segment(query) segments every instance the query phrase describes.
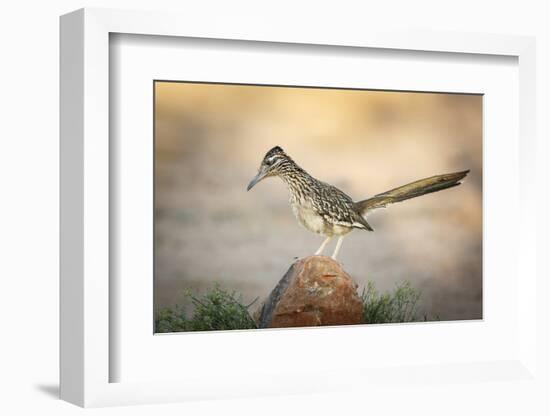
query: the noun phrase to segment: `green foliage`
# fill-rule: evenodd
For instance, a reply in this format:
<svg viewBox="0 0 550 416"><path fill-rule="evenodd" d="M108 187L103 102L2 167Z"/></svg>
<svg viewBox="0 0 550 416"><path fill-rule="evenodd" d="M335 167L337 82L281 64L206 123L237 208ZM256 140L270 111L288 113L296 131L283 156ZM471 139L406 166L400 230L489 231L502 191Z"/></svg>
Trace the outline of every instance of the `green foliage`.
<svg viewBox="0 0 550 416"><path fill-rule="evenodd" d="M158 311L155 318L155 331L161 333L177 332L188 331L189 324L184 312L180 307L177 306L173 308L164 308Z"/></svg>
<svg viewBox="0 0 550 416"><path fill-rule="evenodd" d="M187 317L184 311L180 307L170 308L166 308L158 312L155 321L156 332L206 331L215 330L252 329L257 327L248 310L253 303L246 305L241 302L240 298L237 298L235 292L229 292L216 285L215 287L202 296L195 296L189 291L185 292L185 297L189 298L194 308L194 311L191 317Z"/></svg>
<svg viewBox="0 0 550 416"><path fill-rule="evenodd" d="M236 329L256 329L257 325L249 313L249 309L255 301L247 305L242 302L241 298L234 291L230 292L217 286L200 296L194 295L189 291L185 291L185 298L189 299L193 307L193 314L189 317L181 307L165 308L157 312L155 319L156 332L162 333L192 331L231 330ZM408 281L398 285L390 292L380 293L376 288L373 282L369 282L361 295L364 306L364 324L409 322L427 320L426 316L417 316L417 303L420 297L420 291L414 289Z"/></svg>
<svg viewBox="0 0 550 416"><path fill-rule="evenodd" d="M362 298L364 306L364 322L368 324L381 323L388 323L409 322L421 320L417 316L417 303L420 297L420 292L412 287L408 281L396 286L392 292L388 292L381 294L375 287L374 283L368 282L367 286L363 291Z"/></svg>

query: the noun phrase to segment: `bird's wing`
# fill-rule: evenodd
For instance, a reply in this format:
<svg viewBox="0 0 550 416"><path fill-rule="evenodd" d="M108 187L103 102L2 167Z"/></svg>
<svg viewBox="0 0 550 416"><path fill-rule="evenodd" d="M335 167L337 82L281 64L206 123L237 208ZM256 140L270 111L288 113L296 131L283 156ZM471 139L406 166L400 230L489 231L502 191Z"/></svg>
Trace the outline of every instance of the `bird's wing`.
<svg viewBox="0 0 550 416"><path fill-rule="evenodd" d="M321 214L327 222L337 225L353 228L365 229L373 232L373 229L363 217L355 211L354 206L355 205L351 197L332 185L327 185L324 189L325 194L321 200L325 202L321 210ZM333 201L330 203L327 201Z"/></svg>

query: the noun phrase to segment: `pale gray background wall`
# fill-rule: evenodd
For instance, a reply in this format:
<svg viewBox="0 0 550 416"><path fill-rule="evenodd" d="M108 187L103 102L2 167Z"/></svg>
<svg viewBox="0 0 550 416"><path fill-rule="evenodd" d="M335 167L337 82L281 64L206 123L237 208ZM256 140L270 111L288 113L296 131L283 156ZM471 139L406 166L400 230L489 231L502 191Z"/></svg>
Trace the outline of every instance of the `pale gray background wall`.
<svg viewBox="0 0 550 416"><path fill-rule="evenodd" d="M0 206L0 278L2 285L0 300L2 339L0 350L0 413L7 415L31 414L80 415L82 410L54 399L57 393L58 369L58 61L58 15L85 6L174 10L206 16L212 13L228 15L244 14L301 21L306 31L308 22L331 25L368 25L370 21L385 21L392 27L416 27L448 30L537 35L538 75L539 184L549 183L549 146L550 128L544 115L550 114L550 34L546 1L463 0L459 2L441 1L334 1L322 6L319 2L274 1L266 2L244 1L214 2L132 0L44 1L3 1L0 15L1 63L0 67L1 93L0 103L1 131L0 173L2 189L2 202ZM438 396L428 398L415 389L400 393L398 398L390 388L386 397L378 398L342 392L327 396L274 398L94 410L93 415L145 415L254 414L271 415L286 413L344 414L349 413L441 414L441 408L449 415L480 414L548 414L548 407L537 400L541 393L499 382L492 387L488 396L465 384L440 386ZM539 236L541 246L550 247L548 215L540 215ZM539 213L548 213L550 208L546 188L540 195ZM548 329L549 303L539 305ZM546 352L550 349L548 331L542 332ZM550 292L549 280L537 290L542 294ZM541 354L540 359L548 375L548 357ZM543 262L545 275L550 276L550 269Z"/></svg>

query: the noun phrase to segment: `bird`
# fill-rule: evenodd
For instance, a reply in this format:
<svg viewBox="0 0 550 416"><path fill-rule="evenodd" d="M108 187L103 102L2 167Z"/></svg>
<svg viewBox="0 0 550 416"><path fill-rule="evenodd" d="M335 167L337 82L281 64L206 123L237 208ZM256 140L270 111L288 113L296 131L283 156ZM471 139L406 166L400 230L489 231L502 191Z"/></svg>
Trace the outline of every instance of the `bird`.
<svg viewBox="0 0 550 416"><path fill-rule="evenodd" d="M302 168L279 146L275 146L266 153L262 160L257 173L247 186L247 192L261 181L269 177L279 177L287 186L290 196L289 200L293 213L301 225L311 232L325 236L324 240L314 255L322 255L326 246L334 237L338 238L332 257L335 261L341 248L344 237L353 230L357 229L371 232L375 231L367 221L366 217L370 212L388 205L460 185L470 170L466 170L450 173L437 175L415 181L359 201L355 201L341 190L334 186L316 179Z"/></svg>

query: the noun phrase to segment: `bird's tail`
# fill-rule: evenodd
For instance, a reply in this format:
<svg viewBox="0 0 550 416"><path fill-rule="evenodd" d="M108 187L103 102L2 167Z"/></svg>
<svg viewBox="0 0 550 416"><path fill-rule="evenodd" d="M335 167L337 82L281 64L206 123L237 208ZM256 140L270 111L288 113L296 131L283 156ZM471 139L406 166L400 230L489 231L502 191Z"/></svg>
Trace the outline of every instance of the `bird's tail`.
<svg viewBox="0 0 550 416"><path fill-rule="evenodd" d="M460 185L463 178L468 174L468 170L453 173L438 175L416 181L408 184L385 192L355 203L356 209L362 216L375 209L386 207L387 205L413 198L423 195Z"/></svg>

